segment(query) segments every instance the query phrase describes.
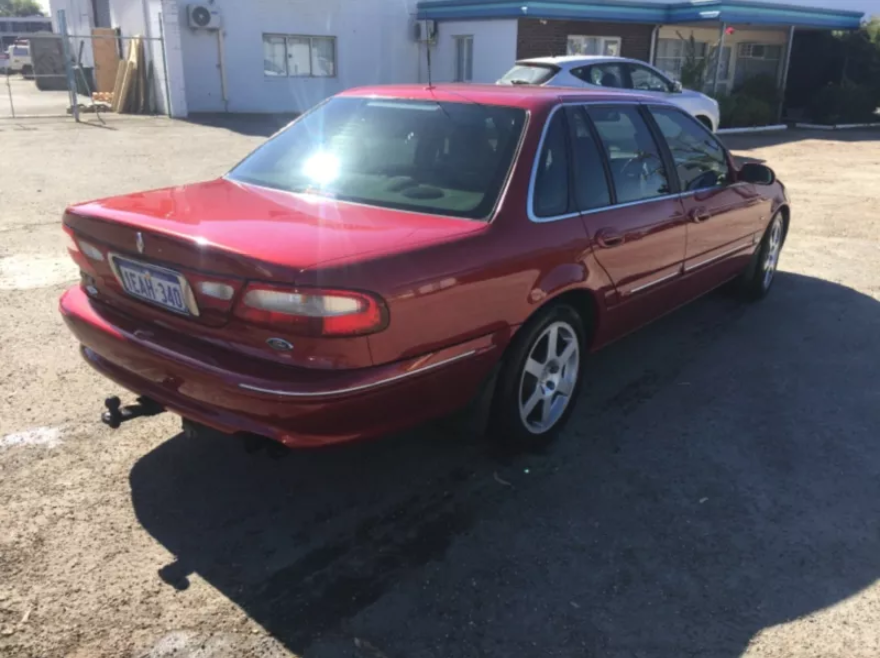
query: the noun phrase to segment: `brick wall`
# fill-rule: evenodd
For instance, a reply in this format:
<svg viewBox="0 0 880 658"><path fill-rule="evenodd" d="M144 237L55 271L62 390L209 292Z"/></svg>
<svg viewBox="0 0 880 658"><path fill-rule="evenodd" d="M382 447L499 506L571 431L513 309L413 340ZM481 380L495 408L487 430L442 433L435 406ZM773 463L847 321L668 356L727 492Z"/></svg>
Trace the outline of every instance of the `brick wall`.
<svg viewBox="0 0 880 658"><path fill-rule="evenodd" d="M654 24L613 23L572 20L556 20L548 19L544 25L537 19L519 19L517 43L517 59L550 56L566 55L568 35L603 36L615 36L621 38L621 56L648 61L650 56L651 37L654 28Z"/></svg>

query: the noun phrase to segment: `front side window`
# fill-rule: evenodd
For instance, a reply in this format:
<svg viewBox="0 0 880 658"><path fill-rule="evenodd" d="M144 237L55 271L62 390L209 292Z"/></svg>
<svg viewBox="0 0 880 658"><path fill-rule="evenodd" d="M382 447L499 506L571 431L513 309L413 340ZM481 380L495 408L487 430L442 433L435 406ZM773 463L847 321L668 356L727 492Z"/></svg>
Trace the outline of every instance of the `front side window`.
<svg viewBox="0 0 880 658"><path fill-rule="evenodd" d="M550 120L536 167L533 202L533 212L537 217L548 218L566 214L570 211L569 170L567 147L568 138L564 112L557 110Z"/></svg>
<svg viewBox="0 0 880 658"><path fill-rule="evenodd" d="M592 55L611 56L615 57L620 55L621 45L621 37L615 37L590 36L576 35L569 35L567 38L567 55Z"/></svg>
<svg viewBox="0 0 880 658"><path fill-rule="evenodd" d="M682 191L692 191L725 185L729 179L729 170L726 154L716 139L694 119L684 113L672 108L651 106L651 111L672 154Z"/></svg>
<svg viewBox="0 0 880 658"><path fill-rule="evenodd" d="M590 106L588 111L602 142L610 168L618 203L634 202L669 195L671 191L667 175L659 149L647 125L635 106Z"/></svg>
<svg viewBox="0 0 880 658"><path fill-rule="evenodd" d="M630 64L629 69L632 88L636 90L643 91L666 93L671 93L672 89L668 81L654 71L644 66Z"/></svg>
<svg viewBox="0 0 880 658"><path fill-rule="evenodd" d="M490 216L510 169L525 121L524 109L474 104L375 98L336 97L317 107L251 154L228 175L233 180L296 193L316 195L375 206L478 219Z"/></svg>
<svg viewBox="0 0 880 658"><path fill-rule="evenodd" d="M264 75L272 77L336 77L336 37L263 35Z"/></svg>
<svg viewBox="0 0 880 658"><path fill-rule="evenodd" d="M459 36L455 37L456 55L456 59L455 82L471 82L473 79L473 36Z"/></svg>
<svg viewBox="0 0 880 658"><path fill-rule="evenodd" d="M571 70L572 75L591 85L612 88L624 88L626 79L623 65L616 63L603 63Z"/></svg>

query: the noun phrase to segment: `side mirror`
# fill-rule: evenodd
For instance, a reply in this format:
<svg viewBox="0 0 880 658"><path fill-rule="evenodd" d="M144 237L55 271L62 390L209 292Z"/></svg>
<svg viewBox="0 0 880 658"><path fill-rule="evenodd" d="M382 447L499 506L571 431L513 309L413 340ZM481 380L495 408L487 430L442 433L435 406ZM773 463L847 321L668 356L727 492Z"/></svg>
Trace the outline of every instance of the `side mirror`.
<svg viewBox="0 0 880 658"><path fill-rule="evenodd" d="M672 86L673 93L682 93L683 91L683 86L681 82L679 81L673 81Z"/></svg>
<svg viewBox="0 0 880 658"><path fill-rule="evenodd" d="M740 169L738 173L737 180L758 185L772 185L776 180L775 172L770 168L764 165L756 163L746 163Z"/></svg>

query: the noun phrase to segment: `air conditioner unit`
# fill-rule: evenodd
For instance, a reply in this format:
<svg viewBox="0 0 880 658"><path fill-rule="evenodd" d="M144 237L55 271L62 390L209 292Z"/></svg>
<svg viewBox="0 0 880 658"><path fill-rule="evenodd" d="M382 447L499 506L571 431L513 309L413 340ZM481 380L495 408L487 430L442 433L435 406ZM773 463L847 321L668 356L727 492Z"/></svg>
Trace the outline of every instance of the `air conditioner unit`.
<svg viewBox="0 0 880 658"><path fill-rule="evenodd" d="M414 25L414 39L419 42L430 42L435 40L437 35L437 22L434 20L417 20Z"/></svg>
<svg viewBox="0 0 880 658"><path fill-rule="evenodd" d="M221 16L218 9L208 4L191 4L187 6L187 14L189 27L195 29L218 30L221 26Z"/></svg>

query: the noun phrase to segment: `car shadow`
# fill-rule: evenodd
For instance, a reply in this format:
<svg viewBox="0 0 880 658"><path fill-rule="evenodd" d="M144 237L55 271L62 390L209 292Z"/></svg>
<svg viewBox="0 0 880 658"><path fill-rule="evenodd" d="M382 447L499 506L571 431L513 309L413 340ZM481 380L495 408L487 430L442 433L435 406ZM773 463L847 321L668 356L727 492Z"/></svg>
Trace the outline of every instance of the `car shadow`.
<svg viewBox="0 0 880 658"><path fill-rule="evenodd" d="M298 656L358 656L352 637L363 638L381 655L406 656L580 654L610 656L739 656L756 633L846 600L880 578L880 410L876 372L880 303L837 283L781 272L768 300L747 306L719 291L588 358L586 387L572 421L551 452L502 460L484 445L464 442L448 430L430 426L384 440L328 450L292 453L282 460L245 456L234 438L215 435L188 439L179 434L140 459L130 473L133 505L141 525L177 559L157 570L168 586L186 590L189 575L198 574Z"/></svg>
<svg viewBox="0 0 880 658"><path fill-rule="evenodd" d="M295 119L300 114L292 112L271 114L261 113L190 113L184 121L198 125L224 129L247 136L269 137Z"/></svg>

